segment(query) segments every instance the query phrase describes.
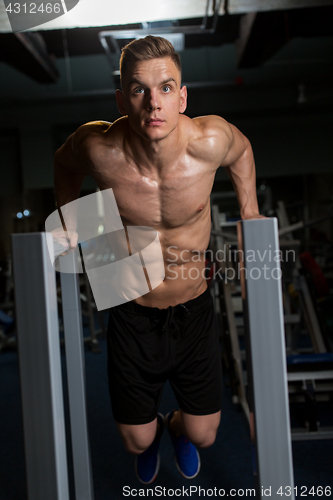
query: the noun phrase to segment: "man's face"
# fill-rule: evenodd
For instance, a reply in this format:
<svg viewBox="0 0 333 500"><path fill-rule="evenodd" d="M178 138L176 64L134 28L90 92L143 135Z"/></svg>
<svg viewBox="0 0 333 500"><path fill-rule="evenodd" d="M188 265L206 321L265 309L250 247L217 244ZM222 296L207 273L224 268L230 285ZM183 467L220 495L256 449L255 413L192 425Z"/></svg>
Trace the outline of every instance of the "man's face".
<svg viewBox="0 0 333 500"><path fill-rule="evenodd" d="M119 110L121 114L128 115L129 122L132 128L141 136L151 141L160 140L166 137L178 126L179 114L185 112L187 98L186 87L180 88L181 80L181 74L171 57L163 57L135 63L125 76L123 83L123 93L118 89L116 95Z"/></svg>

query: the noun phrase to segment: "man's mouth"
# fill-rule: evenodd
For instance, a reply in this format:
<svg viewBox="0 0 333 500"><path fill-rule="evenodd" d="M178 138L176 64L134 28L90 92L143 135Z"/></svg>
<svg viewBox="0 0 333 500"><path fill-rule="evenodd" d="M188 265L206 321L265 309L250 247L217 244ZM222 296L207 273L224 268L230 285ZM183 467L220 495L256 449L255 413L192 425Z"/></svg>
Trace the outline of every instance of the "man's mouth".
<svg viewBox="0 0 333 500"><path fill-rule="evenodd" d="M145 123L149 126L154 126L154 125L156 126L161 125L164 121L162 119L156 118L151 118L145 121Z"/></svg>

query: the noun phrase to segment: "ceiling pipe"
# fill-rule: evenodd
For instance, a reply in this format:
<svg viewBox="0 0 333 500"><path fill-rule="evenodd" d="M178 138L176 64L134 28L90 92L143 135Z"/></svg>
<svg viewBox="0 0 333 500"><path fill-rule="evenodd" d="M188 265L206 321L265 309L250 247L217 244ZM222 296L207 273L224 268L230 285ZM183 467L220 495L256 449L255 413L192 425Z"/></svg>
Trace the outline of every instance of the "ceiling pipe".
<svg viewBox="0 0 333 500"><path fill-rule="evenodd" d="M27 74L41 83L56 82L59 77L59 73L53 60L48 53L44 40L40 34L27 32L20 32L12 34L22 44L21 48L25 50L20 50L20 58L18 58L18 65L20 69L28 68Z"/></svg>
<svg viewBox="0 0 333 500"><path fill-rule="evenodd" d="M116 30L101 31L98 35L100 42L106 53L110 62L112 68L114 69L113 74L114 76L119 75L119 70L114 68L114 59L107 39L109 39L114 52L120 56L120 48L117 40L126 39L135 39L142 38L148 35L153 35L158 36L172 34L181 34L185 35L202 34L215 34L219 12L222 4L222 0L207 0L205 12L204 16L200 25L184 26L153 27L153 24L146 26L142 25L142 29ZM207 27L209 15L209 7L212 2L213 15L212 26L209 28Z"/></svg>

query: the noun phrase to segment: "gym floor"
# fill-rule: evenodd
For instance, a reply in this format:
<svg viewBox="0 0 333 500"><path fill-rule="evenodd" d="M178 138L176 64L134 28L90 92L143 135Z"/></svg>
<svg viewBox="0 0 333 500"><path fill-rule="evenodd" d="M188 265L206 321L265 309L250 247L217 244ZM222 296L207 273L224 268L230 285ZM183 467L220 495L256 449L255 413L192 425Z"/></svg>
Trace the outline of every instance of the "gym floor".
<svg viewBox="0 0 333 500"><path fill-rule="evenodd" d="M228 492L233 488L240 491L237 497L245 496L245 490L254 487L251 446L247 422L243 413L232 405L230 391L226 382L224 390L224 404L220 426L215 444L209 449L201 451L202 468L200 474L192 481L185 480L179 474L174 463L172 446L166 431L163 435L161 445L161 467L157 479L149 487L161 486L167 489L188 488L192 485L206 489L223 488ZM106 350L106 340L100 340L101 353L95 354L86 349L87 402L95 500L116 500L124 498L125 492L134 489L147 488L136 480L134 469L134 458L124 450L113 421L109 401L106 370L107 357ZM0 354L0 375L2 383L0 389L0 433L1 439L0 500L27 500L22 421L19 380L18 359L16 351L5 351ZM323 497L309 493L312 487L329 486L333 489L333 448L331 439L324 441L313 441L293 442L294 475L299 497L302 489L313 499ZM175 399L168 384L164 391L160 411L166 413L176 406ZM68 456L70 479L71 499L75 499L70 450ZM68 410L66 406L66 419L68 424ZM62 359L65 366L63 352ZM193 494L192 498L199 496Z"/></svg>

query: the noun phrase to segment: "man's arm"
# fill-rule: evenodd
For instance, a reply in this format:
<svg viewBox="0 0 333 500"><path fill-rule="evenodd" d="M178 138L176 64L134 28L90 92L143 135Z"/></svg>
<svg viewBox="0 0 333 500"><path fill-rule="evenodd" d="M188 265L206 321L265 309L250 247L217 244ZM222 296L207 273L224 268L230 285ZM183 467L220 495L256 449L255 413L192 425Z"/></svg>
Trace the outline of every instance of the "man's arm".
<svg viewBox="0 0 333 500"><path fill-rule="evenodd" d="M54 180L55 190L58 208L78 198L80 190L84 177L90 173L91 167L91 163L89 151L90 139L94 133L98 133L101 129L105 129L106 124L98 122L91 122L79 127L76 132L69 136L65 143L56 151L54 159Z"/></svg>
<svg viewBox="0 0 333 500"><path fill-rule="evenodd" d="M79 198L80 189L85 175L80 167L79 154L79 149L74 147L77 132L69 137L66 141L56 152L54 158L54 182L57 205L59 213L63 226L66 231L66 239L64 239L64 234L62 230L56 231L53 236L57 243L61 247L73 250L76 248L78 236L76 230L76 214L72 214L72 221L67 220L65 225L60 208L64 205ZM62 254L65 255L67 251Z"/></svg>
<svg viewBox="0 0 333 500"><path fill-rule="evenodd" d="M106 130L110 127L110 123L104 122L91 122L82 126L66 140L66 142L56 151L54 159L54 181L57 204L61 219L62 217L60 208L64 205L79 198L80 190L84 177L90 174L93 168L92 162L90 158L90 151L95 137ZM66 222L68 227L66 227L68 237L70 241L70 248L74 249L77 244L76 223L76 214L72 213L71 220L67 217Z"/></svg>
<svg viewBox="0 0 333 500"><path fill-rule="evenodd" d="M248 139L234 126L228 123L223 120L222 128L226 139L227 148L224 152L224 157L221 162L221 166L225 168L231 180L236 193L240 208L241 219L262 218L259 212L256 190L256 178L254 158L251 145Z"/></svg>

